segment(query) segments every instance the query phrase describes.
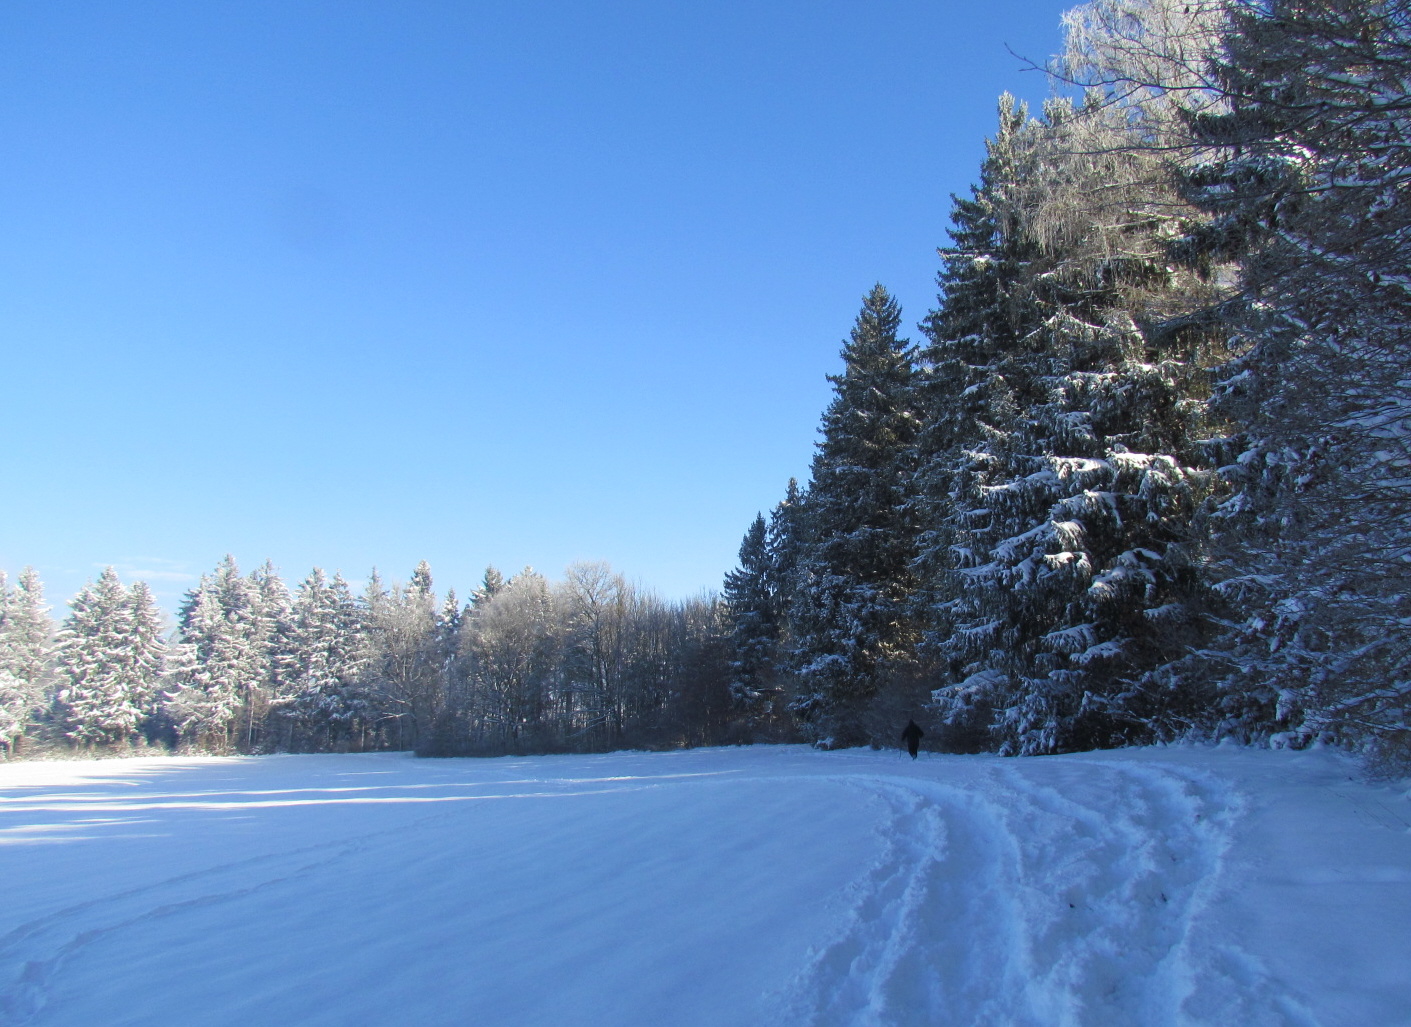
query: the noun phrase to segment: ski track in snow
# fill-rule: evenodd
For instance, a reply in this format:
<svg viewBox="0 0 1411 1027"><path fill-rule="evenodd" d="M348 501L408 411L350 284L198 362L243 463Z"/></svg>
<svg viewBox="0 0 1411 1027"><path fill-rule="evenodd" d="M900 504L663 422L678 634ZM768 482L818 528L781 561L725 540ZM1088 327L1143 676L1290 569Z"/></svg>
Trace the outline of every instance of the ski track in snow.
<svg viewBox="0 0 1411 1027"><path fill-rule="evenodd" d="M388 761L386 757L297 757L282 765L247 761L203 789L198 767L173 795L157 777L134 786L111 761L93 782L0 789L0 809L20 833L101 823L101 813L176 809L268 804L271 795L337 794L319 821L281 820L307 829L280 833L217 834L192 850L105 893L101 839L89 841L93 879L75 893L58 884L36 914L0 937L0 1025L89 1023L73 996L106 984L116 951L162 952L163 940L221 928L255 909L329 893L318 886L346 873L388 868L465 836L476 801L595 797L620 831L637 816L740 816L725 832L768 832L786 806L750 817L751 805L782 795L803 821L830 813L874 837L841 836L832 881L854 880L840 892L818 895L806 952L795 919L808 884L757 896L781 930L780 973L756 1000L745 997L724 1020L697 1006L684 1021L849 1027L938 1024L1008 1027L1200 1027L1297 1027L1366 1022L1313 1012L1302 982L1269 967L1221 908L1259 872L1246 849L1233 865L1231 850L1250 818L1254 779L1211 770L1198 754L1169 761L1153 751L1135 759L1109 754L1028 760L946 758L916 763L863 752L827 754L785 748L515 761ZM1295 886L1404 886L1411 874L1394 868L1411 820L1405 801L1327 773L1297 787L1386 842L1370 872L1323 859L1291 879ZM640 980L605 981L602 1010L562 1020L562 1005L501 1005L484 1023L660 1023L661 996L646 992L608 1013ZM563 844L554 832L591 830L601 812L563 821L549 805L534 817L503 822L540 831L519 852ZM623 883L644 911L681 903L667 876ZM580 861L600 843L591 837L578 848L547 850L536 857L551 867L563 851L580 853L563 888L602 887ZM780 827L771 858L744 848L745 860L787 857L808 868L801 827ZM324 767L385 776L363 788L327 787L331 779L298 776ZM631 944L647 952L680 937L630 937L605 927L604 948ZM207 1023L159 1007L121 1019L123 1023ZM355 996L317 1022L371 1023ZM419 1022L464 1023L462 1006L425 1004ZM717 933L670 958L686 964L730 936ZM166 826L191 833L200 822L171 811ZM768 936L739 939L749 953L764 953L772 943ZM525 916L513 896L486 916ZM681 844L695 864L711 863L698 840ZM1380 985L1379 1008L1396 1008L1398 992ZM412 789L435 806L395 806ZM235 1006L207 1022L242 1022ZM273 986L277 996L305 985L292 979ZM240 848L240 838L256 838L268 851ZM318 760L377 760L381 763L319 764ZM531 951L545 969L563 965ZM517 937L536 942L533 923Z"/></svg>
<svg viewBox="0 0 1411 1027"><path fill-rule="evenodd" d="M791 1015L819 1027L928 1023L1062 1027L1087 1024L1180 1024L1303 1025L1317 1022L1248 954L1229 944L1200 953L1193 944L1195 922L1217 888L1230 825L1238 818L1242 800L1216 779L1170 767L1093 765L1109 788L1091 804L1033 779L1018 762L990 774L980 787L954 787L900 775L840 778L841 783L870 790L887 804L889 815L880 829L888 848L857 890L846 932L817 955L791 996Z"/></svg>

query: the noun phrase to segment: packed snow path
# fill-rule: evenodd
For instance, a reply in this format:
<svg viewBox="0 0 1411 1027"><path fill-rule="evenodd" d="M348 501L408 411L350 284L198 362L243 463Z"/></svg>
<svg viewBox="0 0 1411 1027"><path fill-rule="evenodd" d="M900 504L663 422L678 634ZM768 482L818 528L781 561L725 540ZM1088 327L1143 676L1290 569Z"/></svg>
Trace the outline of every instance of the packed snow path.
<svg viewBox="0 0 1411 1027"><path fill-rule="evenodd" d="M11 764L0 767L0 1024L48 1024L906 1025L1411 1024L1411 806L1401 790L1354 781L1351 765L1331 754L1178 748L1021 760L759 747L658 754L426 761L398 754Z"/></svg>

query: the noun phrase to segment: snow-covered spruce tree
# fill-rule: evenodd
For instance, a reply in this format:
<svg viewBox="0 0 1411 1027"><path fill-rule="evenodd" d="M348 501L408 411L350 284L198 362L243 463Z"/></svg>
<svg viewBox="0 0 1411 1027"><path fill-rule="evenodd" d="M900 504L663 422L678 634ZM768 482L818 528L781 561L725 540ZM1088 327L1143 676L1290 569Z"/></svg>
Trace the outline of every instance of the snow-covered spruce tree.
<svg viewBox="0 0 1411 1027"><path fill-rule="evenodd" d="M369 707L357 681L366 649L361 630L361 617L346 581L337 573L330 581L318 567L298 586L292 601L279 668L280 686L278 702L284 715L290 719L290 733L283 743L290 748L324 750L358 745L353 740L361 737Z"/></svg>
<svg viewBox="0 0 1411 1027"><path fill-rule="evenodd" d="M56 646L60 683L58 697L65 734L73 741L84 746L129 742L137 737L142 722L153 711L163 670L166 647L162 635L160 614L145 583L136 582L130 592L122 587L112 567L105 569L97 582L86 585L70 603L71 612L60 629Z"/></svg>
<svg viewBox="0 0 1411 1027"><path fill-rule="evenodd" d="M772 671L784 687L786 695L795 691L788 683L792 674L788 655L793 649L793 614L799 589L799 562L808 538L805 514L805 493L792 476L787 483L785 497L771 512L766 534L767 572L775 605L775 617L779 637Z"/></svg>
<svg viewBox="0 0 1411 1027"><path fill-rule="evenodd" d="M128 589L129 623L128 656L133 692L138 705L148 720L158 711L162 698L161 687L165 679L169 650L167 621L147 582L139 580L134 582ZM149 722L147 729L151 740L151 726Z"/></svg>
<svg viewBox="0 0 1411 1027"><path fill-rule="evenodd" d="M33 567L26 567L14 587L7 586L4 574L0 571L0 744L8 754L16 751L28 729L41 712L50 678L49 669L54 628L43 600L43 587Z"/></svg>
<svg viewBox="0 0 1411 1027"><path fill-rule="evenodd" d="M1221 332L1188 315L1214 301L1219 290L1168 260L1165 247L1194 218L1154 156L1133 146L1124 112L1092 97L1082 107L1051 100L1042 122L1022 124L1022 111L1002 102L1001 129L974 197L957 203L955 241L941 276L942 308L928 320L929 422L919 494L928 529L918 566L926 574L931 651L943 686L934 695L943 718L972 726L989 721L1003 752L1034 753L1124 744L1174 735L1190 728L1208 701L1195 683L1172 674L1171 667L1199 636L1206 598L1195 564L1196 518L1215 483L1204 454L1206 370L1226 355Z"/></svg>
<svg viewBox="0 0 1411 1027"><path fill-rule="evenodd" d="M280 673L281 658L287 647L292 605L289 589L271 562L267 561L249 575L254 597L253 611L256 630L255 646L260 665L257 683L247 691L242 716L244 735L242 745L246 751L263 750L276 742L270 731L277 731L276 716L281 696Z"/></svg>
<svg viewBox="0 0 1411 1027"><path fill-rule="evenodd" d="M448 663L454 662L458 639L458 634L462 625L464 612L461 607L454 589L449 589L443 603L438 617L442 646Z"/></svg>
<svg viewBox="0 0 1411 1027"><path fill-rule="evenodd" d="M493 566L487 566L482 579L482 584L471 592L470 605L473 609L494 598L505 586L506 582L501 572Z"/></svg>
<svg viewBox="0 0 1411 1027"><path fill-rule="evenodd" d="M31 690L8 667L0 666L0 748L7 757L19 749L30 723L30 719L38 704Z"/></svg>
<svg viewBox="0 0 1411 1027"><path fill-rule="evenodd" d="M6 593L3 632L4 658L12 672L32 688L42 691L50 659L54 635L54 625L44 602L43 586L34 567L25 567L21 573L16 585Z"/></svg>
<svg viewBox="0 0 1411 1027"><path fill-rule="evenodd" d="M1189 112L1201 152L1186 174L1187 195L1215 218L1188 241L1195 259L1239 258L1245 302L1239 325L1246 350L1229 368L1216 403L1248 429L1242 450L1228 468L1239 493L1221 509L1223 545L1216 552L1225 591L1242 615L1207 653L1231 700L1231 717L1256 722L1274 717L1299 738L1323 735L1411 763L1411 642L1404 627L1411 618L1411 382L1406 356L1411 329L1411 131L1411 4L1404 0L1244 1L1231 3L1222 47L1206 68L1221 105Z"/></svg>
<svg viewBox="0 0 1411 1027"><path fill-rule="evenodd" d="M970 569L986 561L973 548L975 519L987 516L967 492L975 473L975 456L987 440L986 427L1007 401L1004 378L998 369L1004 355L1021 351L1023 340L1043 322L1028 283L1029 269L1040 253L1037 240L1022 228L1025 182L1032 176L1037 148L1033 138L1041 129L1022 104L1006 93L999 100L997 134L988 140L978 182L966 197L952 196L951 246L940 251L943 266L937 278L942 303L920 324L927 341L919 356L918 405L921 414L911 491L918 531L913 615L922 633L917 657L935 682L960 680L970 662L958 654L963 645L952 634L964 630L987 653L994 622L966 616L961 607L968 586ZM966 750L991 747L991 706L970 692L963 701L942 703L946 746Z"/></svg>
<svg viewBox="0 0 1411 1027"><path fill-rule="evenodd" d="M268 687L271 676L270 624L257 581L242 576L233 557L228 555L211 575L203 575L196 588L188 592L178 615L179 644L175 653L174 690L168 693L165 709L183 740L222 749L247 744L253 733L253 714L258 692Z"/></svg>
<svg viewBox="0 0 1411 1027"><path fill-rule="evenodd" d="M759 514L747 532L739 550L740 567L726 574L723 596L730 624L733 649L731 694L738 709L751 719L762 718L768 713L773 695L777 690L773 672L779 638L777 602L771 573L767 525L763 516Z"/></svg>
<svg viewBox="0 0 1411 1027"><path fill-rule="evenodd" d="M843 353L844 373L830 377L836 393L825 413L805 504L808 540L801 549L795 571L797 585L790 614L797 691L790 704L821 744L850 745L867 740L862 717L891 663L907 658L913 644L907 601L913 587L914 531L907 504L908 462L916 430L913 347L898 335L900 307L880 284L867 295Z"/></svg>

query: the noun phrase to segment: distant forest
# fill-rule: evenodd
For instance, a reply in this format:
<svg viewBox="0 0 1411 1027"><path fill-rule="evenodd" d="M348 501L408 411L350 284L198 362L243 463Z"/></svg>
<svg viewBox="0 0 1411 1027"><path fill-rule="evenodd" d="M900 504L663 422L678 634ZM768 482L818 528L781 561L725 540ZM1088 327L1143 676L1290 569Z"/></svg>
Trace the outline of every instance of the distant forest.
<svg viewBox="0 0 1411 1027"><path fill-rule="evenodd" d="M435 595L426 565L392 588L373 578L360 596L316 570L291 592L269 566L245 577L229 558L189 593L170 638L144 583L124 587L110 571L80 593L56 631L32 571L3 589L0 626L0 736L7 746L181 744L228 751L412 748L427 754L538 752L806 738L822 746L889 744L912 717L935 749L1025 755L1193 738L1346 746L1389 768L1411 766L1411 330L1411 0L1094 0L1065 16L1065 49L1047 66L1057 94L1035 112L1005 95L975 187L954 200L936 304L907 339L898 302L879 284L862 299L808 479L750 525L721 596L670 604L635 589L604 565L576 565L556 584L528 570L505 581L492 569L466 605Z"/></svg>
<svg viewBox="0 0 1411 1027"><path fill-rule="evenodd" d="M687 746L745 740L731 699L728 625L722 604L710 597L671 604L637 590L603 564L575 564L556 585L529 569L506 579L491 567L464 607L452 591L438 601L428 565L421 563L406 584L385 585L375 571L357 597L342 578L317 569L291 590L269 564L245 576L229 556L186 595L171 639L145 582L124 587L110 568L77 595L57 633L44 611L41 586L31 570L4 592L4 651L9 668L0 672L1 733L11 748L73 746L86 749L160 746L210 752L415 750L426 755L506 754Z"/></svg>

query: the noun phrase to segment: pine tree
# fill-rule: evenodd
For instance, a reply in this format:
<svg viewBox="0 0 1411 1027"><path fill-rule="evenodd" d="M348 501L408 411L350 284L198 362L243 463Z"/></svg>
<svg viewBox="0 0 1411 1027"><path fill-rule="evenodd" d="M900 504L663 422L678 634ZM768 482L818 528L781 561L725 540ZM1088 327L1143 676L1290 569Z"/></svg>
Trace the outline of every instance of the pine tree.
<svg viewBox="0 0 1411 1027"><path fill-rule="evenodd" d="M1171 669L1198 637L1206 598L1196 569L1197 519L1215 482L1202 443L1208 429L1203 401L1207 370L1224 355L1223 337L1186 315L1209 302L1215 291L1197 275L1171 267L1165 245L1195 213L1179 203L1158 162L1135 145L1121 111L1091 100L1081 108L1059 99L1046 104L1043 122L1022 124L1022 111L1001 103L1001 131L974 197L956 203L957 244L942 274L942 308L928 321L931 412L924 477L917 489L930 516L923 550L931 633L940 671L954 683L937 691L940 710L953 723L989 722L1005 752L1036 753L1145 741L1186 731L1206 699Z"/></svg>
<svg viewBox="0 0 1411 1027"><path fill-rule="evenodd" d="M13 588L7 586L4 573L0 571L0 743L10 752L15 750L27 729L42 709L49 678L49 666L54 628L43 601L43 588L33 567L26 567Z"/></svg>
<svg viewBox="0 0 1411 1027"><path fill-rule="evenodd" d="M249 742L255 705L260 691L271 681L269 622L257 581L242 576L233 557L228 555L210 576L203 575L197 587L188 593L178 616L180 644L175 661L175 688L165 707L183 738L223 747Z"/></svg>
<svg viewBox="0 0 1411 1027"><path fill-rule="evenodd" d="M1411 207L1404 190L1411 173L1411 142L1405 127L1411 105L1411 5L1404 0L1232 3L1222 45L1206 70L1221 104L1189 112L1202 158L1186 169L1186 195L1212 215L1212 223L1187 237L1187 255L1196 260L1239 259L1244 301L1236 318L1246 350L1228 368L1216 399L1218 407L1247 428L1226 468L1239 491L1221 510L1221 546L1214 556L1233 610L1223 637L1204 651L1226 694L1230 727L1244 735L1279 725L1303 741L1319 734L1411 762L1411 647L1404 629L1411 612L1405 565L1411 558L1411 393L1404 346L1411 314Z"/></svg>
<svg viewBox="0 0 1411 1027"><path fill-rule="evenodd" d="M113 568L106 568L97 582L84 587L70 603L71 612L62 625L57 645L61 684L58 695L67 736L82 745L118 743L134 739L142 722L152 711L163 667L165 648L161 635L160 615L145 583L136 583L130 593L122 587Z"/></svg>
<svg viewBox="0 0 1411 1027"><path fill-rule="evenodd" d="M132 684L131 689L132 699L146 718L158 708L161 697L160 687L165 676L168 648L165 618L148 584L144 581L136 581L129 587L127 600L129 607L127 655Z"/></svg>
<svg viewBox="0 0 1411 1027"><path fill-rule="evenodd" d="M349 739L370 711L358 683L365 648L360 629L362 620L347 584L339 574L328 580L321 569L315 568L296 590L288 618L287 645L281 666L281 681L286 705L301 727L302 744L316 748L332 748Z"/></svg>
<svg viewBox="0 0 1411 1027"><path fill-rule="evenodd" d="M481 586L471 592L471 606L477 608L484 603L493 599L505 586L505 581L502 574L494 566L486 566Z"/></svg>
<svg viewBox="0 0 1411 1027"><path fill-rule="evenodd" d="M11 671L32 689L40 690L45 680L53 638L54 627L43 598L43 587L33 567L26 567L8 597L5 614L5 647Z"/></svg>
<svg viewBox="0 0 1411 1027"><path fill-rule="evenodd" d="M905 610L914 584L910 566L915 554L915 532L907 510L908 458L916 431L913 349L907 340L897 338L901 308L880 284L868 294L843 352L844 374L831 376L836 395L824 416L805 506L809 536L797 563L797 591L792 612L793 654L800 684L792 705L824 744L848 745L864 740L862 716L890 663L906 658L912 644L912 627Z"/></svg>
<svg viewBox="0 0 1411 1027"><path fill-rule="evenodd" d="M271 562L267 561L248 576L253 596L252 615L254 624L252 646L257 665L255 682L246 690L244 698L244 749L252 752L262 741L262 736L271 712L279 704L281 688L280 675L281 659L288 645L292 602L288 588Z"/></svg>
<svg viewBox="0 0 1411 1027"><path fill-rule="evenodd" d="M363 593L359 601L363 614L364 621L370 625L378 622L385 612L390 596L376 568L374 566L365 585Z"/></svg>
<svg viewBox="0 0 1411 1027"><path fill-rule="evenodd" d="M0 666L0 745L7 755L16 751L29 725L32 712L37 704L32 693L20 679L6 666Z"/></svg>
<svg viewBox="0 0 1411 1027"><path fill-rule="evenodd" d="M998 131L987 143L979 181L966 198L952 196L951 247L941 251L943 265L937 279L942 302L920 325L929 342L920 354L919 395L922 415L912 488L918 525L916 616L924 631L923 651L934 658L951 636L969 568L982 561L967 545L975 512L968 508L964 486L975 473L973 454L987 440L986 427L1007 404L1000 365L1004 355L1020 352L1025 338L1043 321L1028 285L1029 269L1040 253L1036 239L1021 229L1025 183L1034 173L1034 138L1040 127L1007 92L999 100Z"/></svg>
<svg viewBox="0 0 1411 1027"><path fill-rule="evenodd" d="M786 656L793 648L793 613L797 605L800 559L808 540L805 504L806 494L792 476L787 483L785 497L771 512L766 534L767 574L775 606L775 618L779 633L779 641L774 669L775 674L786 676L791 673Z"/></svg>
<svg viewBox="0 0 1411 1027"><path fill-rule="evenodd" d="M757 717L767 713L774 687L772 674L779 637L778 612L771 573L767 526L763 516L758 515L745 536L739 552L740 567L726 575L723 596L730 623L733 649L731 692L737 706L751 716Z"/></svg>
<svg viewBox="0 0 1411 1027"><path fill-rule="evenodd" d="M437 617L439 655L443 670L444 686L448 693L456 686L461 670L458 664L460 632L462 628L464 614L454 588L448 590Z"/></svg>
<svg viewBox="0 0 1411 1027"><path fill-rule="evenodd" d="M419 562L412 574L408 587L408 594L416 597L420 602L434 597L433 585L431 571L428 563L424 560Z"/></svg>

